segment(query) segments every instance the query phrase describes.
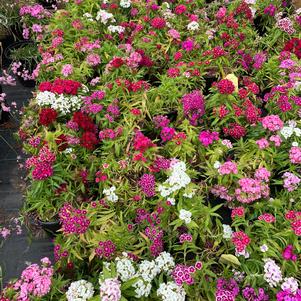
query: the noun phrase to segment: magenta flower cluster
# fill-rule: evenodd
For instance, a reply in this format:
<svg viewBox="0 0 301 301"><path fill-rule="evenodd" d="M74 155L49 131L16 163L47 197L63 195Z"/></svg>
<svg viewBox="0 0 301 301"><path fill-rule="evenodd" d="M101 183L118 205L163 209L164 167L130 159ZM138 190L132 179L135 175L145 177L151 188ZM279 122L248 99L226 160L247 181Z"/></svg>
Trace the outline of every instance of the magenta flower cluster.
<svg viewBox="0 0 301 301"><path fill-rule="evenodd" d="M65 203L61 208L59 212L60 221L62 224L62 228L64 233L67 234L82 234L86 232L90 224L90 220L87 217L87 211L85 210L77 209L73 208L71 204L67 203Z"/></svg>
<svg viewBox="0 0 301 301"><path fill-rule="evenodd" d="M107 241L101 241L100 240L99 245L100 246L95 249L95 253L101 258L105 258L106 260L112 258L116 250L116 247L114 243L110 240L105 240Z"/></svg>
<svg viewBox="0 0 301 301"><path fill-rule="evenodd" d="M189 119L190 123L195 126L196 126L200 119L205 113L205 107L204 98L200 90L195 90L192 92L184 95L182 98L183 109L185 117Z"/></svg>
<svg viewBox="0 0 301 301"><path fill-rule="evenodd" d="M203 146L207 147L213 143L213 142L218 140L219 138L219 133L217 132L211 132L208 130L204 131L201 131L198 138L199 138L199 140L202 144Z"/></svg>
<svg viewBox="0 0 301 301"><path fill-rule="evenodd" d="M200 262L196 262L194 266L189 266L181 264L177 264L173 270L171 274L171 275L174 280L176 284L180 286L184 284L191 285L195 284L194 283L194 280L193 275L196 271L201 269L202 267L202 263Z"/></svg>
<svg viewBox="0 0 301 301"><path fill-rule="evenodd" d="M150 174L143 174L139 181L138 180L138 184L141 189L147 197L152 197L156 194L155 189L155 179L154 175Z"/></svg>

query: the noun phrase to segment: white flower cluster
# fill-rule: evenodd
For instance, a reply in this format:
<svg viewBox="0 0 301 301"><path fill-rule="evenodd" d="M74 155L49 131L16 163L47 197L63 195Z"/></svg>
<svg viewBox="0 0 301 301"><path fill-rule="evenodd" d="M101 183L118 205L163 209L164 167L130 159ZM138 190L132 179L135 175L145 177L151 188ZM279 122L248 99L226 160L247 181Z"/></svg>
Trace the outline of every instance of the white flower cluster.
<svg viewBox="0 0 301 301"><path fill-rule="evenodd" d="M76 111L80 109L82 104L82 100L81 97L75 96L66 96L62 94L58 95L48 91L43 91L45 92L41 92L37 93L36 100L38 105L41 106L49 106L53 109L60 112L61 114L65 115L74 111Z"/></svg>
<svg viewBox="0 0 301 301"><path fill-rule="evenodd" d="M291 136L295 134L298 138L299 137L301 136L301 129L296 126L298 124L294 121L292 120L290 121L289 121L287 126L285 126L280 130L280 134L286 139L290 138Z"/></svg>
<svg viewBox="0 0 301 301"><path fill-rule="evenodd" d="M163 251L165 252L160 253L158 257L156 257L155 262L157 266L160 270L161 272L163 271L167 273L170 273L174 267L175 266L175 262L173 257L172 257L170 253Z"/></svg>
<svg viewBox="0 0 301 301"><path fill-rule="evenodd" d="M84 17L89 21L92 22L94 21L93 16L89 13L84 13L83 16Z"/></svg>
<svg viewBox="0 0 301 301"><path fill-rule="evenodd" d="M179 218L184 221L185 221L186 224L189 224L191 222L191 218L192 214L191 212L184 209L181 209L180 211Z"/></svg>
<svg viewBox="0 0 301 301"><path fill-rule="evenodd" d="M159 192L160 192L162 197L166 197L173 193L174 192L179 190L182 188L186 187L191 181L190 177L188 175L185 171L186 171L186 166L184 162L180 161L175 161L177 162L172 163L170 168L171 170L171 174L167 180L161 185L158 188Z"/></svg>
<svg viewBox="0 0 301 301"><path fill-rule="evenodd" d="M187 28L188 30L193 32L198 30L199 29L199 25L198 22L194 21L190 22L187 26Z"/></svg>
<svg viewBox="0 0 301 301"><path fill-rule="evenodd" d="M172 256L165 251L161 253L155 259L151 261L145 260L140 263L137 266L130 257L124 252L122 258L118 257L115 260L117 273L122 282L128 281L134 278L139 278L132 286L135 290L136 296L134 297L139 298L148 297L152 288L151 283L156 276L163 272L169 275L175 266L175 262ZM107 268L111 269L109 266Z"/></svg>
<svg viewBox="0 0 301 301"><path fill-rule="evenodd" d="M136 296L137 298L146 297L148 296L151 290L151 282L156 276L162 272L167 272L165 273L170 274L175 265L174 258L169 254L171 253L163 252L154 260L150 261L145 260L140 263L138 267L138 271L135 276L142 278L137 281L133 286L135 288Z"/></svg>
<svg viewBox="0 0 301 301"><path fill-rule="evenodd" d="M221 167L221 163L219 161L215 161L214 165L212 166L216 169L219 169Z"/></svg>
<svg viewBox="0 0 301 301"><path fill-rule="evenodd" d="M117 33L116 32L120 34L121 32L122 34L125 30L126 29L122 26L109 25L108 28L109 32L113 33Z"/></svg>
<svg viewBox="0 0 301 301"><path fill-rule="evenodd" d="M288 290L292 292L294 295L297 292L298 288L298 283L297 279L296 279L292 277L286 277L285 279L284 277L284 282L282 283L281 288L283 290Z"/></svg>
<svg viewBox="0 0 301 301"><path fill-rule="evenodd" d="M137 276L138 275L143 278L146 282L150 282L160 273L160 269L159 268L156 264L154 260L152 261L144 260L139 264Z"/></svg>
<svg viewBox="0 0 301 301"><path fill-rule="evenodd" d="M131 0L121 0L120 2L120 6L123 8L129 8L131 5Z"/></svg>
<svg viewBox="0 0 301 301"><path fill-rule="evenodd" d="M66 291L66 296L68 301L84 301L88 300L93 297L94 291L94 289L93 284L85 280L80 280L78 281L72 282L68 289L67 293Z"/></svg>
<svg viewBox="0 0 301 301"><path fill-rule="evenodd" d="M108 189L104 189L103 192L105 195L107 200L115 203L116 202L118 201L118 196L115 194L116 188L117 187L113 186L112 187Z"/></svg>
<svg viewBox="0 0 301 301"><path fill-rule="evenodd" d="M96 20L99 21L100 19L101 23L106 24L110 21L112 22L116 22L115 21L113 14L107 12L107 11L100 9L97 13Z"/></svg>
<svg viewBox="0 0 301 301"><path fill-rule="evenodd" d="M185 301L185 297L186 295L185 291L182 287L177 285L173 282L170 281L166 283L161 283L157 291L157 296L162 298L162 301Z"/></svg>
<svg viewBox="0 0 301 301"><path fill-rule="evenodd" d="M127 281L133 278L135 278L134 277L136 273L132 260L128 258L122 258L116 257L115 261L116 263L116 268L118 275L123 282Z"/></svg>
<svg viewBox="0 0 301 301"><path fill-rule="evenodd" d="M190 199L195 195L195 191L191 191L193 192L185 193L184 192L183 197L190 198Z"/></svg>
<svg viewBox="0 0 301 301"><path fill-rule="evenodd" d="M226 224L221 225L223 226L223 238L226 239L231 239L233 232L231 228L232 227Z"/></svg>
<svg viewBox="0 0 301 301"><path fill-rule="evenodd" d="M270 287L276 287L282 280L282 275L281 271L279 267L275 262L275 261L269 258L265 259L264 260L265 264L264 265L264 278L268 283Z"/></svg>
<svg viewBox="0 0 301 301"><path fill-rule="evenodd" d="M150 292L152 287L150 283L144 281L140 279L138 281L133 284L133 286L135 289L135 293L136 293L135 297L138 298L146 297L149 296Z"/></svg>

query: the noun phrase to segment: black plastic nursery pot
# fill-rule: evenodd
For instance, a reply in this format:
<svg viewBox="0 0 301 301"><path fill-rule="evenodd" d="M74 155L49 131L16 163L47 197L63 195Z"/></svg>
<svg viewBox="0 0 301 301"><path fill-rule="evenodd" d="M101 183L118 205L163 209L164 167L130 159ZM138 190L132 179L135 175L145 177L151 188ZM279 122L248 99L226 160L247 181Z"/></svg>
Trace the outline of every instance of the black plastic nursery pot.
<svg viewBox="0 0 301 301"><path fill-rule="evenodd" d="M24 80L21 76L17 76L19 81L22 85L22 86L30 88L34 88L36 84L37 83L33 80Z"/></svg>
<svg viewBox="0 0 301 301"><path fill-rule="evenodd" d="M52 7L57 5L57 1L55 0L39 0L38 3L42 5L44 8L49 9L54 8Z"/></svg>
<svg viewBox="0 0 301 301"><path fill-rule="evenodd" d="M45 232L52 237L56 236L61 227L61 224L59 220L51 221L42 221L38 219L38 223Z"/></svg>

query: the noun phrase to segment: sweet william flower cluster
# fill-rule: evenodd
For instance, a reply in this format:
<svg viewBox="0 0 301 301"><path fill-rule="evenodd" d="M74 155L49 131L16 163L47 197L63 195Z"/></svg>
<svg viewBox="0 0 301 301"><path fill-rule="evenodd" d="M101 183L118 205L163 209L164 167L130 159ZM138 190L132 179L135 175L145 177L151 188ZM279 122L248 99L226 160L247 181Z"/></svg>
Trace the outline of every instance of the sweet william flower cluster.
<svg viewBox="0 0 301 301"><path fill-rule="evenodd" d="M58 215L62 228L55 237L55 273L52 277L50 292L42 298L57 300L64 299L73 282L84 280L94 285L94 293L88 284L73 285L78 298L128 300L134 299L167 300L298 300L300 293L300 264L298 260L301 230L300 183L301 111L300 84L301 72L300 11L296 10L295 1L197 1L75 0L68 0L62 10L58 10L50 16L41 6L27 5L20 11L24 38L35 39L37 64L33 72L27 72L17 60L12 66L13 72L36 80L37 88L33 98L23 111L19 135L29 159L25 163L29 175L24 212L43 220L54 220ZM16 293L7 288L2 295L7 299L17 299ZM10 228L3 227L3 236L8 237Z"/></svg>
<svg viewBox="0 0 301 301"><path fill-rule="evenodd" d="M94 289L93 284L85 280L77 280L79 281L72 282L68 289L68 291L66 293L66 297L68 301L87 301L93 297L94 291Z"/></svg>

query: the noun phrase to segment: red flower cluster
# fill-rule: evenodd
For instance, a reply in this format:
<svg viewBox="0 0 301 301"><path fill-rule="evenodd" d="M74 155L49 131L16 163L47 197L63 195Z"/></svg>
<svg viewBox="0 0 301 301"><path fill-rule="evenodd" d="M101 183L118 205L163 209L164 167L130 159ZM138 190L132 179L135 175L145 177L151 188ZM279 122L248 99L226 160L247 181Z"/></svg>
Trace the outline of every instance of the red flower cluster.
<svg viewBox="0 0 301 301"><path fill-rule="evenodd" d="M56 119L57 117L57 113L54 109L50 108L42 108L39 114L39 122L41 125L48 126L53 123Z"/></svg>
<svg viewBox="0 0 301 301"><path fill-rule="evenodd" d="M163 18L157 17L156 17L152 19L150 23L153 28L160 29L164 28L166 24L166 22Z"/></svg>
<svg viewBox="0 0 301 301"><path fill-rule="evenodd" d="M81 112L75 112L73 115L72 121L78 124L79 127L86 131L95 132L96 128L96 127L92 119L92 118L85 114Z"/></svg>
<svg viewBox="0 0 301 301"><path fill-rule="evenodd" d="M295 38L293 38L290 40L285 44L284 51L288 51L295 54L298 58L299 59L301 59L301 39Z"/></svg>
<svg viewBox="0 0 301 301"><path fill-rule="evenodd" d="M227 79L223 79L216 84L216 85L219 91L219 93L224 94L231 94L235 91L235 87L232 81L231 81Z"/></svg>
<svg viewBox="0 0 301 301"><path fill-rule="evenodd" d="M230 123L228 127L223 128L223 133L224 131L225 135L228 135L234 138L235 139L240 139L240 138L245 136L247 132L246 131L245 127L242 126L237 123Z"/></svg>
<svg viewBox="0 0 301 301"><path fill-rule="evenodd" d="M118 86L124 87L130 92L137 92L141 90L148 90L150 86L146 81L140 80L136 82L132 82L128 80L123 80L117 79L116 82Z"/></svg>
<svg viewBox="0 0 301 301"><path fill-rule="evenodd" d="M61 79L56 79L53 83L49 82L42 82L39 86L39 91L43 92L46 91L61 94L77 95L78 90L81 86L81 83L77 82L77 81Z"/></svg>
<svg viewBox="0 0 301 301"><path fill-rule="evenodd" d="M84 132L81 138L81 145L86 148L90 150L93 150L98 143L98 141L97 137L95 133L90 131L85 131L87 132Z"/></svg>

